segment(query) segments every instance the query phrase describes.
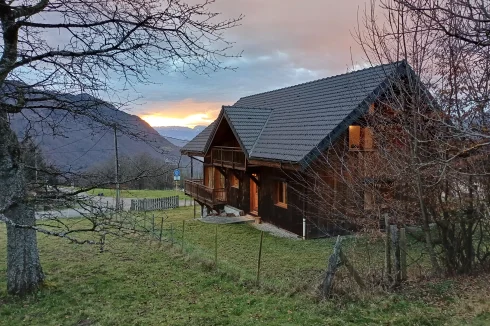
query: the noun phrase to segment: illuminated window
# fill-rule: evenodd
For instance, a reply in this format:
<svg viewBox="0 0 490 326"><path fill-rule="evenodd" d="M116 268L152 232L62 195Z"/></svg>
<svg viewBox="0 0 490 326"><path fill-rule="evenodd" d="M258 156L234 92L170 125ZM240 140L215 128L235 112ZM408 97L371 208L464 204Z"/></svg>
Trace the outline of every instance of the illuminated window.
<svg viewBox="0 0 490 326"><path fill-rule="evenodd" d="M286 207L287 207L287 184L286 182L282 182L278 181L280 182L276 182L275 189L275 204L279 206Z"/></svg>
<svg viewBox="0 0 490 326"><path fill-rule="evenodd" d="M364 127L352 125L349 128L349 150L370 150L374 148L373 143L373 136L372 129L368 127Z"/></svg>
<svg viewBox="0 0 490 326"><path fill-rule="evenodd" d="M232 173L230 180L231 187L238 188L239 188L239 179L233 174Z"/></svg>

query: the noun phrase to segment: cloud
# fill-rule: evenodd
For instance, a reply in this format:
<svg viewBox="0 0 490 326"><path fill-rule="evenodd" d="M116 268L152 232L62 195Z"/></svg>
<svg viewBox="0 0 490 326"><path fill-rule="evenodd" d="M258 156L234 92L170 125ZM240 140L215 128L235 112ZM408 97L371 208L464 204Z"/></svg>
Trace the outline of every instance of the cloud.
<svg viewBox="0 0 490 326"><path fill-rule="evenodd" d="M358 14L362 15L366 0L351 0L347 1L329 0L309 0L295 1L273 0L217 0L212 9L223 13L223 18L237 17L240 13L245 15L241 26L226 32L227 38L235 42L234 51L244 50L243 57L228 60L226 64L237 67L236 71L226 70L207 76L192 74L186 76L176 73L161 75L154 73L153 78L158 84L136 86L136 92L142 97L132 109L132 113L145 117L151 125L174 123L180 125L206 124L217 115L222 105L235 103L240 97L293 85L345 72L364 65L362 53L352 34L357 25Z"/></svg>

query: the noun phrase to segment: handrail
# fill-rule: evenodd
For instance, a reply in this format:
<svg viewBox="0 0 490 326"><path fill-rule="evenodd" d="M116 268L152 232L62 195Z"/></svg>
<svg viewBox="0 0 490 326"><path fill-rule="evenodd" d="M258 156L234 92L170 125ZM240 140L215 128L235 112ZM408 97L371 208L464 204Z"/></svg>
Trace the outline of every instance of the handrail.
<svg viewBox="0 0 490 326"><path fill-rule="evenodd" d="M203 184L203 180L201 179L185 180L185 192L193 197L198 200L200 200L213 205L226 203L226 188L212 188L207 186Z"/></svg>

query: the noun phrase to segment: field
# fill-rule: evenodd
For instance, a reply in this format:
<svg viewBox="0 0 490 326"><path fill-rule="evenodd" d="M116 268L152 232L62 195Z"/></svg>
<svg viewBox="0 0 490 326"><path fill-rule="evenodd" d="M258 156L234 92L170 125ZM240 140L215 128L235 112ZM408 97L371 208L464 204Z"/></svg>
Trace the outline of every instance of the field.
<svg viewBox="0 0 490 326"><path fill-rule="evenodd" d="M107 239L107 252L100 253L97 246L70 244L63 240L39 235L40 254L47 280L45 287L36 294L23 300L7 296L5 285L5 227L0 225L0 325L261 325L486 325L490 324L489 281L486 277L476 277L472 279L425 282L421 287L414 278L402 293L374 293L337 297L329 302L318 302L314 290L320 279L333 245L332 240L303 241L282 239L265 234L263 243L261 285L256 287L257 249L261 233L249 225L218 225L218 269L214 267L216 226L192 220L192 207L155 214L155 238L132 241L125 239ZM360 270L368 267L356 253L368 247L376 249L377 243L368 243L358 238L344 240L347 252ZM182 254L182 223L185 219L184 250ZM158 239L163 216L163 240L161 244ZM342 278L342 272L339 276L339 287L348 285ZM152 229L152 218L147 218L144 225ZM412 245L410 249L414 252L418 249ZM372 257L370 262L380 258Z"/></svg>
<svg viewBox="0 0 490 326"><path fill-rule="evenodd" d="M172 190L121 190L120 193L122 198L158 198L174 196L179 196L180 200L185 198L189 199L191 197L185 196L184 192L180 191ZM115 189L107 189L96 188L87 192L91 195L97 195L102 192L106 197L115 197Z"/></svg>

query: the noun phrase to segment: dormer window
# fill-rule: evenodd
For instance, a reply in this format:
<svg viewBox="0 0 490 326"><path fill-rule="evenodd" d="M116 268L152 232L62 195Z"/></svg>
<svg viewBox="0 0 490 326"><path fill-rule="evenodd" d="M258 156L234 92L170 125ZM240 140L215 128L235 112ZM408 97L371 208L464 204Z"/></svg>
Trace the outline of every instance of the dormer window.
<svg viewBox="0 0 490 326"><path fill-rule="evenodd" d="M350 125L349 128L349 150L355 151L358 150L372 150L374 146L373 145L373 138L372 129L368 127L363 127L356 125Z"/></svg>

